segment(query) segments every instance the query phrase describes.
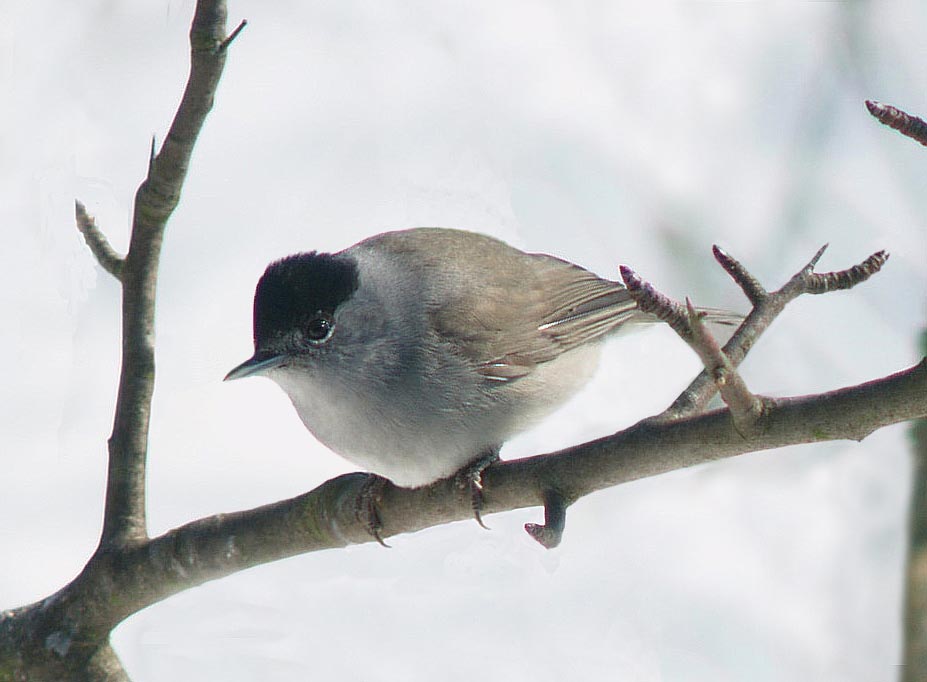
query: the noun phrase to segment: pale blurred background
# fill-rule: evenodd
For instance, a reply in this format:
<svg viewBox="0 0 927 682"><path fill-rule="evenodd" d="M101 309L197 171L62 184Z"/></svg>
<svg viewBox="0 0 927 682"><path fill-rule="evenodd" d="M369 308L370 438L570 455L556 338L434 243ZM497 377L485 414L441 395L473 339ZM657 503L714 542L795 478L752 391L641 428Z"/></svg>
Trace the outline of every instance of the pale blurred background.
<svg viewBox="0 0 927 682"><path fill-rule="evenodd" d="M230 28L244 17L251 23L235 43L164 247L158 313L158 375L150 443L149 509L152 535L203 515L252 507L306 491L351 467L313 442L280 389L263 379L222 384L223 373L250 354L251 293L267 261L298 250L337 250L379 230L438 224L491 233L528 250L551 252L614 278L620 263L629 264L667 293L702 305L746 309L743 298L710 257L717 242L775 288L829 241L821 271L848 267L883 247L893 254L883 273L852 292L802 299L786 310L743 367L753 390L775 396L811 393L869 380L912 365L927 298L927 150L875 122L863 107L869 97L927 115L927 8L922 2L444 2L237 2L230 2ZM390 551L372 545L308 555L254 569L176 596L129 619L114 634L114 644L134 680L617 680L628 682L791 681L889 682L897 677L909 470L905 427L892 427L856 443L830 443L755 454L627 485L588 497L571 508L562 547L546 552L520 529L540 508L489 517L490 533L470 521L393 539ZM75 575L94 548L101 524L106 448L116 387L119 340L117 285L95 263L74 227L73 200L81 199L119 250L126 246L133 194L145 171L150 136L163 139L186 79L192 1L7 3L0 29L0 212L7 237L0 252L0 355L5 360L0 392L0 609L44 598ZM505 448L506 458L544 452L615 431L665 407L698 370L697 358L666 328L612 341L594 383L560 413Z"/></svg>

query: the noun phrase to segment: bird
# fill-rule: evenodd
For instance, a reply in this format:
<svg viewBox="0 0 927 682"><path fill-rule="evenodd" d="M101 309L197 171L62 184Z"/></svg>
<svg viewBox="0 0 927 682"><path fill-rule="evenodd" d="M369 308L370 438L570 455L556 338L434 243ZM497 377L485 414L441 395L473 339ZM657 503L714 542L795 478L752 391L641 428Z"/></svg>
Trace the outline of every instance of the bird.
<svg viewBox="0 0 927 682"><path fill-rule="evenodd" d="M651 314L641 311L623 283L606 279L570 262L550 255L521 251L494 237L465 230L425 227L380 233L334 254L314 251L293 254L269 264L257 284L253 304L253 355L226 374L226 381L256 375L271 379L286 392L303 424L321 443L350 462L401 487L415 488L458 475L469 481L476 519L480 522L481 471L497 459L501 446L511 437L539 421L577 392L594 374L603 340L613 332L659 321ZM701 309L708 321L735 324L741 316L721 310Z"/></svg>

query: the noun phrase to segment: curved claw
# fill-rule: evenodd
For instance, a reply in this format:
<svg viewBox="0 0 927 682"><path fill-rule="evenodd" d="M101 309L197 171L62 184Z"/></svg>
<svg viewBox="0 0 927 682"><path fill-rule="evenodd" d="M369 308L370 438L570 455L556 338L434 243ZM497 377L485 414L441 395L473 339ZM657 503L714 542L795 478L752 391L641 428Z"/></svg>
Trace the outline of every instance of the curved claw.
<svg viewBox="0 0 927 682"><path fill-rule="evenodd" d="M560 544L565 526L567 504L562 495L557 490L549 489L544 491L545 524L526 523L524 527L528 534L547 549L552 549Z"/></svg>
<svg viewBox="0 0 927 682"><path fill-rule="evenodd" d="M482 474L484 470L499 459L498 449L493 449L484 453L460 470L455 476L458 487L467 489L470 495L471 508L476 521L482 528L489 530L482 519L481 513L483 505L483 489Z"/></svg>
<svg viewBox="0 0 927 682"><path fill-rule="evenodd" d="M471 508L476 521L484 530L491 530L482 520L481 512L483 501L483 497L482 492L483 488L481 471L470 478L469 484L471 500Z"/></svg>
<svg viewBox="0 0 927 682"><path fill-rule="evenodd" d="M382 547L391 548L381 537L382 523L379 511L378 504L386 485L390 482L386 478L373 474L368 474L364 482L355 502L355 516L364 526L366 530Z"/></svg>

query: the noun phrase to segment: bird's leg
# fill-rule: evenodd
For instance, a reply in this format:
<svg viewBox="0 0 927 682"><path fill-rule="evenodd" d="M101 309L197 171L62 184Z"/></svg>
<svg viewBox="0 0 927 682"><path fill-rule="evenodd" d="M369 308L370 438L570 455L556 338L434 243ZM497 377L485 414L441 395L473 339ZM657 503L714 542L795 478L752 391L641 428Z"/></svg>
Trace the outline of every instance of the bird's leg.
<svg viewBox="0 0 927 682"><path fill-rule="evenodd" d="M358 521L362 523L369 534L383 547L389 547L381 537L382 525L378 505L385 487L390 483L388 479L372 473L368 473L355 502L355 514Z"/></svg>
<svg viewBox="0 0 927 682"><path fill-rule="evenodd" d="M468 489L470 496L471 506L475 519L480 526L488 530L487 526L483 522L481 516L483 501L483 491L482 474L484 470L499 459L499 447L494 447L482 453L458 472L455 477L458 487Z"/></svg>

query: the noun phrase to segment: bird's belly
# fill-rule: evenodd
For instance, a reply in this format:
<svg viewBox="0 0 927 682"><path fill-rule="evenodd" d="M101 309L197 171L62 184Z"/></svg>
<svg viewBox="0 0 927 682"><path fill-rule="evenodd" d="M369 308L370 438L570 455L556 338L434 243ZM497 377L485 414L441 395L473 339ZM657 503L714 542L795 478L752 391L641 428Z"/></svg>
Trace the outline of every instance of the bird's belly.
<svg viewBox="0 0 927 682"><path fill-rule="evenodd" d="M306 382L304 377L292 377L284 370L270 375L289 396L305 426L322 443L345 459L402 487L419 487L450 476L491 449L497 449L509 438L545 416L573 394L589 378L598 354L598 344L590 344L537 367L530 375L504 385L492 385L477 377L456 377L412 391L354 382L347 386L332 382Z"/></svg>
<svg viewBox="0 0 927 682"><path fill-rule="evenodd" d="M500 427L506 417L502 412L485 405L449 404L447 396L423 393L403 396L375 390L353 390L335 391L330 384L325 391L315 390L302 382L288 382L284 376L274 376L275 380L288 394L305 426L318 440L340 456L366 470L385 477L401 487L419 487L452 475L490 448L498 446L511 432Z"/></svg>

